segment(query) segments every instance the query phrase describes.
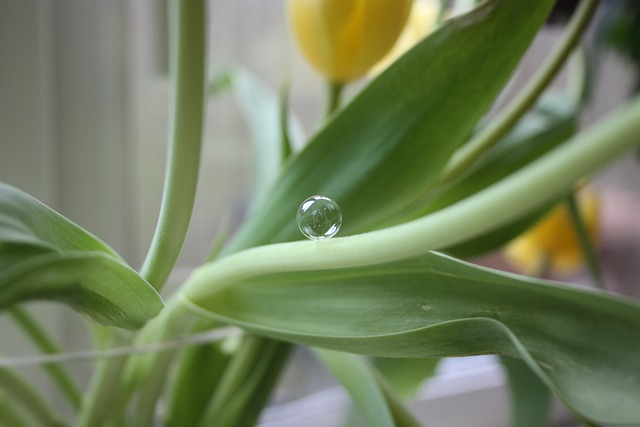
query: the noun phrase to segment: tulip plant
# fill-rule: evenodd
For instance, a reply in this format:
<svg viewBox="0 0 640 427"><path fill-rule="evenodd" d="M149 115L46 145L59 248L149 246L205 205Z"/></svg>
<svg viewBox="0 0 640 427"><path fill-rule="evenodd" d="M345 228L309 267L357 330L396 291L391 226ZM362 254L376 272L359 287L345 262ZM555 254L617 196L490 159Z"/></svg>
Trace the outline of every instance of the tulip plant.
<svg viewBox="0 0 640 427"><path fill-rule="evenodd" d="M554 5L554 1L486 0L465 14L444 20L434 31L373 78L349 100L341 102L341 87L366 74L391 48L409 15L411 0L287 0L293 33L311 64L326 78L330 91L327 115L306 143L298 140L284 97L261 87L250 73L238 68L215 80L215 89L228 88L253 101L246 104L260 157L255 198L241 227L172 293L159 296L179 256L193 208L200 157L205 99L212 87L205 71L205 0L171 0L173 98L165 186L156 233L140 272L101 240L15 187L0 183L0 309L17 322L42 352L43 366L68 408L55 407L11 365L0 364L0 426L248 426L256 424L294 345L308 346L352 396L353 404L368 426L420 426L405 404L389 367L420 366L411 379L422 380L439 358L499 354L513 385L514 426L546 426L548 397L552 393L584 425L618 424L640 425L640 305L637 300L603 291L483 268L464 260L500 248L539 220L556 204L571 197L578 184L612 161L636 147L640 139L640 99L633 100L578 134L576 122L582 100L571 91L551 90L547 86L578 45L598 2L582 0L552 51L527 84L501 109L488 113ZM82 392L63 364L66 353L22 305L44 299L69 306L82 314L96 345L91 381ZM298 231L295 216L302 201L317 194L338 203L343 223L336 237L310 240ZM578 208L573 221L583 237L581 247L589 253L589 239Z"/></svg>

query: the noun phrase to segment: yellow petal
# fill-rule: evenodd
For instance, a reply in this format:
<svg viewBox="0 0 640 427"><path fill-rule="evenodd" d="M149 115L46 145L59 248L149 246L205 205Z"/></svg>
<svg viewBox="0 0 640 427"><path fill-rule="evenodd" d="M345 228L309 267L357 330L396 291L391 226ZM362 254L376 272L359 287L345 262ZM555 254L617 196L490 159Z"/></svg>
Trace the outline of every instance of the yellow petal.
<svg viewBox="0 0 640 427"><path fill-rule="evenodd" d="M411 5L411 0L288 0L289 16L294 35L304 54L312 65L331 82L342 83L361 77L374 64L387 53L393 45L405 24Z"/></svg>

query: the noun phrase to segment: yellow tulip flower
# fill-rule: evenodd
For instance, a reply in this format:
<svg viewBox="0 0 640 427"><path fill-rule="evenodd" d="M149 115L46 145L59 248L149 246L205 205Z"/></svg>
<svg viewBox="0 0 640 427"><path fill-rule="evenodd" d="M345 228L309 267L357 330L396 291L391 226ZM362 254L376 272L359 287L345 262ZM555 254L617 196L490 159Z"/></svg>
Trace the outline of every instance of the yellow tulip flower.
<svg viewBox="0 0 640 427"><path fill-rule="evenodd" d="M506 260L517 269L526 274L539 274L545 270L553 275L568 275L583 265L584 261L583 254L577 235L572 225L567 205L563 203L556 207L529 230L508 244L503 253ZM597 195L592 191L584 189L577 194L577 204L591 241L597 239L598 220L599 212Z"/></svg>
<svg viewBox="0 0 640 427"><path fill-rule="evenodd" d="M412 0L288 0L289 16L295 37L303 52L312 65L325 77L333 83L344 83L361 77L391 49L403 28L411 8Z"/></svg>
<svg viewBox="0 0 640 427"><path fill-rule="evenodd" d="M375 75L381 72L393 62L434 30L437 24L441 8L440 0L414 0L408 20L398 39L391 50L370 70L370 75Z"/></svg>

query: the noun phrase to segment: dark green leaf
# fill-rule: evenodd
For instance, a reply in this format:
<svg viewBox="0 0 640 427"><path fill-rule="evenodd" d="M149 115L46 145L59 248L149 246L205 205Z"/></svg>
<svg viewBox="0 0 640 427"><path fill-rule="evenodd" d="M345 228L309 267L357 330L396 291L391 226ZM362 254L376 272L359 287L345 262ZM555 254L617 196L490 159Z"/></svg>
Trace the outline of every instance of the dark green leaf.
<svg viewBox="0 0 640 427"><path fill-rule="evenodd" d="M430 185L451 155L469 136L480 118L487 110L505 83L554 3L550 0L524 3L514 0L487 1L467 15L449 21L391 66L358 95L340 114L334 116L285 170L230 249L235 249L267 243L295 240L301 238L292 219L299 204L310 195L321 194L336 200L341 207L345 218L342 234L347 235L368 230L397 213L421 196Z"/></svg>
<svg viewBox="0 0 640 427"><path fill-rule="evenodd" d="M578 413L597 422L622 423L640 423L640 407L637 403L640 385L640 342L637 338L640 327L640 304L606 294L482 269L435 253L431 253L421 257L380 265L338 269L277 273L245 279L231 285L211 289L208 298L201 294L197 299L199 306L216 319L271 337L331 349L387 357L435 357L462 356L493 353L509 355L523 359L545 384Z"/></svg>

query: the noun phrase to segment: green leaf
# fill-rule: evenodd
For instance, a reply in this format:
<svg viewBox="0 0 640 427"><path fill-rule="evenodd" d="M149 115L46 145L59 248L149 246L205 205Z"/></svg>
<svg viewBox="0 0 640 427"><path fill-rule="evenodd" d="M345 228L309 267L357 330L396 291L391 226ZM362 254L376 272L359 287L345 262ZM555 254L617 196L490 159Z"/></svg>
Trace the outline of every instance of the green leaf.
<svg viewBox="0 0 640 427"><path fill-rule="evenodd" d="M372 373L371 369L361 357L353 354L316 349L315 353L323 364L332 374L347 390L365 422L365 425L373 427L395 427L393 417L383 392L379 387L375 377Z"/></svg>
<svg viewBox="0 0 640 427"><path fill-rule="evenodd" d="M163 306L161 299L152 287L145 282L137 273L127 266L100 252L77 252L53 253L34 257L0 273L0 310L21 302L34 299L54 300L70 306L88 318L101 324L131 329L138 329L159 313Z"/></svg>
<svg viewBox="0 0 640 427"><path fill-rule="evenodd" d="M505 356L500 358L508 376L511 399L511 427L544 427L549 425L550 393L548 388L528 366L520 360Z"/></svg>
<svg viewBox="0 0 640 427"><path fill-rule="evenodd" d="M301 238L293 221L282 212L290 212L293 217L301 201L314 194L321 194L336 200L341 207L345 218L342 236L371 229L412 203L429 187L453 152L468 138L480 118L485 114L548 14L553 0L523 3L515 0L487 1L467 15L448 21L390 67L361 92L340 114L334 116L284 171L229 250L267 243L295 240Z"/></svg>
<svg viewBox="0 0 640 427"><path fill-rule="evenodd" d="M575 411L594 421L616 423L640 423L640 411L636 398L640 393L640 377L634 374L640 371L640 343L637 338L640 327L640 304L610 295L497 272L473 266L436 253L379 265L265 274L254 277L248 275L233 284L212 289L209 297L199 296L195 298L202 314L273 338L342 351L386 357L445 357L497 353L522 358L545 384Z"/></svg>
<svg viewBox="0 0 640 427"><path fill-rule="evenodd" d="M162 300L154 289L122 260L111 248L89 233L28 195L13 187L0 182L0 310L25 301L36 299L53 300L67 304L86 316L102 324L137 330L163 308Z"/></svg>

